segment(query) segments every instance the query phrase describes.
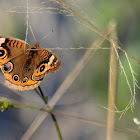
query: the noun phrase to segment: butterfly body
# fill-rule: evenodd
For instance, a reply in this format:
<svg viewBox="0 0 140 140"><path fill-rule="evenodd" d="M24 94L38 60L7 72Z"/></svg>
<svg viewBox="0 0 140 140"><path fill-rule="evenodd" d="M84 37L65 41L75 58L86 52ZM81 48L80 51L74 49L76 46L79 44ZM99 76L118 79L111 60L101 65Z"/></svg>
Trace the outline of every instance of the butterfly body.
<svg viewBox="0 0 140 140"><path fill-rule="evenodd" d="M61 63L57 56L54 53L47 49L43 49L39 48L39 43L37 43L33 46L31 47L30 45L23 41L18 39L5 37L0 37L0 65L6 79L6 81L5 83L7 86L16 90L28 90L36 88L40 83L43 79L46 74L53 73L57 71L61 65Z"/></svg>

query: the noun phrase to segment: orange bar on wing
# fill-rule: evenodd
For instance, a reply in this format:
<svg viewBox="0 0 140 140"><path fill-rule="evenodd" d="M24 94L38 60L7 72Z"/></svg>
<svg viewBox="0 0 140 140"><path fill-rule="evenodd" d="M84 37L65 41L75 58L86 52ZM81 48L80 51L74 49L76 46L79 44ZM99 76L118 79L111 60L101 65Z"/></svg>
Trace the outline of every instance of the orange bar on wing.
<svg viewBox="0 0 140 140"><path fill-rule="evenodd" d="M10 44L11 47L14 47L15 40L12 40L12 42Z"/></svg>
<svg viewBox="0 0 140 140"><path fill-rule="evenodd" d="M45 59L48 55L50 53L47 52L45 56L43 58Z"/></svg>
<svg viewBox="0 0 140 140"><path fill-rule="evenodd" d="M45 50L43 50L40 55L41 56L43 56L45 52Z"/></svg>
<svg viewBox="0 0 140 140"><path fill-rule="evenodd" d="M17 48L21 48L22 44L23 43L19 42L18 41Z"/></svg>

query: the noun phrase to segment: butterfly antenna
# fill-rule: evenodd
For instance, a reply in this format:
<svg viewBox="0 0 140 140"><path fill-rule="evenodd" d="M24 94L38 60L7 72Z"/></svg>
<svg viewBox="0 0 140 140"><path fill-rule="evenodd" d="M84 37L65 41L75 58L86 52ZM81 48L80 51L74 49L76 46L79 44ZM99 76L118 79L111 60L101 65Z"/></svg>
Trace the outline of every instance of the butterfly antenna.
<svg viewBox="0 0 140 140"><path fill-rule="evenodd" d="M50 32L46 34L43 38L42 38L37 42L40 42L48 36L54 31L52 29Z"/></svg>
<svg viewBox="0 0 140 140"><path fill-rule="evenodd" d="M29 25L30 29L31 32L35 41L36 43L37 41L35 35L32 29L31 25Z"/></svg>

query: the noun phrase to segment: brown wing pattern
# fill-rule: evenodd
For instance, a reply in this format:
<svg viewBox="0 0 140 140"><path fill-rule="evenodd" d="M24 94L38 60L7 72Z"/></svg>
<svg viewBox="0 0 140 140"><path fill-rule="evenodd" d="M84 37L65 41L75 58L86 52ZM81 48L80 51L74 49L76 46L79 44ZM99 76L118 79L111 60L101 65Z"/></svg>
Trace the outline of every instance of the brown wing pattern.
<svg viewBox="0 0 140 140"><path fill-rule="evenodd" d="M24 51L31 48L31 46L24 41L21 41L23 40L13 38L5 37L0 36L0 65L7 63L9 61L15 57L16 57L26 52Z"/></svg>
<svg viewBox="0 0 140 140"><path fill-rule="evenodd" d="M36 80L42 79L45 75L50 73L54 73L60 68L61 64L60 60L59 59L54 53L47 49L42 49L38 51L38 53L36 61L36 69L34 73L33 78Z"/></svg>

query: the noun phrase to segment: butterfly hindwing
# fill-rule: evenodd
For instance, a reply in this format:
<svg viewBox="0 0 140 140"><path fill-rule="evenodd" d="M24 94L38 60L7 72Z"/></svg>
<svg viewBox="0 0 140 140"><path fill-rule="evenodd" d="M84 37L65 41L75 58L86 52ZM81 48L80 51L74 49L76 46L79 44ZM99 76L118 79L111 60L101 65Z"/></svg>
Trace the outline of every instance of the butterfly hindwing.
<svg viewBox="0 0 140 140"><path fill-rule="evenodd" d="M27 53L22 54L19 56L15 57L11 60L5 64L1 66L2 72L3 72L6 79L6 85L17 90L26 90L33 89L39 85L40 81L41 80L33 80L32 78L33 72L34 74L35 62L36 54L32 55L32 58L29 53L31 52L25 52Z"/></svg>

